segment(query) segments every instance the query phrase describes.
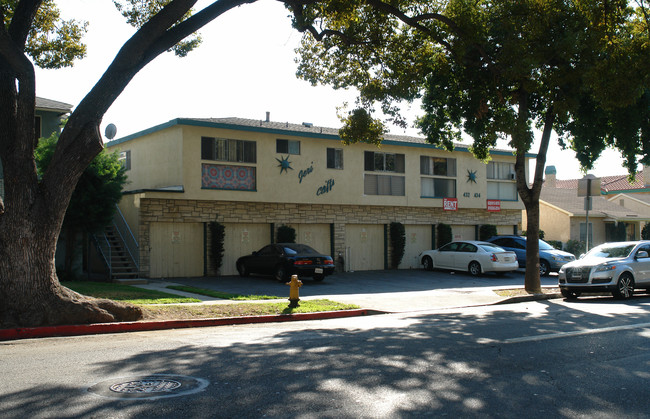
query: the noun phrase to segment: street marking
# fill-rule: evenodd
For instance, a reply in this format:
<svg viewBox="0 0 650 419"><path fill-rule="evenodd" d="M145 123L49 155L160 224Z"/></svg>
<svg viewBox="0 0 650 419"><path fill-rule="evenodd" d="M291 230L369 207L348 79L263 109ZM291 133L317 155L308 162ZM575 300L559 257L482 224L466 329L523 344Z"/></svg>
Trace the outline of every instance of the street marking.
<svg viewBox="0 0 650 419"><path fill-rule="evenodd" d="M610 327L595 329L588 329L579 331L555 333L551 334L546 334L534 336L529 336L500 340L488 338L478 338L476 343L483 344L516 343L540 341L565 337L586 335L611 332L616 331L629 330L643 328L650 328L650 323L641 323L631 325Z"/></svg>
<svg viewBox="0 0 650 419"><path fill-rule="evenodd" d="M650 327L650 323L639 323L641 324L636 324L595 329L589 329L578 331L557 333L534 336L530 336L506 339L502 343L516 343L540 341L565 337L586 335L604 333L615 331L629 330Z"/></svg>

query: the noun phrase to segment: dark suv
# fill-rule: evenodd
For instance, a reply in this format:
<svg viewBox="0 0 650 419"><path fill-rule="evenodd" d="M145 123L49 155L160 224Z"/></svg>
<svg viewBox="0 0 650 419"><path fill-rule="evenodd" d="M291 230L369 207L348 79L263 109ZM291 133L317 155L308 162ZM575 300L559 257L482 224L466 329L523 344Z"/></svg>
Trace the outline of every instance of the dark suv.
<svg viewBox="0 0 650 419"><path fill-rule="evenodd" d="M575 260L575 255L561 250L557 250L547 243L540 239L539 242L539 253L540 273L541 277L547 275L551 272L558 272L561 267L567 263ZM487 240L487 241L495 244L509 251L514 251L517 255L520 267L525 267L526 261L526 237L511 235L513 236L494 236Z"/></svg>

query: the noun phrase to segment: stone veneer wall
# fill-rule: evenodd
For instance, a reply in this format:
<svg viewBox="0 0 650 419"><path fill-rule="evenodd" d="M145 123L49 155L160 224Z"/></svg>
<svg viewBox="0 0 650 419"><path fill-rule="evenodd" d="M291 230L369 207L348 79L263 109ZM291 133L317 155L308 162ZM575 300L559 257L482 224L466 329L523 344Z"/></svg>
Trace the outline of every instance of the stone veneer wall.
<svg viewBox="0 0 650 419"><path fill-rule="evenodd" d="M217 221L223 223L263 223L288 224L313 223L334 225L334 257L340 253L345 254L345 224L389 224L395 220L405 225L414 224L431 225L441 223L459 225L480 225L484 224L503 225L517 225L521 223L522 210L503 210L499 212L488 212L484 209L460 209L456 211L445 211L439 208L384 206L271 203L255 203L220 201L208 201L146 198L140 200L140 225L137 230L140 249L140 271L143 276L148 277L150 270L149 248L150 244L150 222L206 222ZM210 266L207 273L213 276L216 272Z"/></svg>

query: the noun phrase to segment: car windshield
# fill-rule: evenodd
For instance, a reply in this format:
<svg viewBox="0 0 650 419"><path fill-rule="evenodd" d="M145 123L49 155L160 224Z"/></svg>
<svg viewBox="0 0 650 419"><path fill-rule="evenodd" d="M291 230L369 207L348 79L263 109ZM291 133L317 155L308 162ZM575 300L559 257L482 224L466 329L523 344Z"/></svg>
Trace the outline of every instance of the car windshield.
<svg viewBox="0 0 650 419"><path fill-rule="evenodd" d="M593 249L586 254L586 257L609 258L622 258L627 257L635 246L634 244L619 245L611 244L606 244L597 247Z"/></svg>
<svg viewBox="0 0 650 419"><path fill-rule="evenodd" d="M551 245L544 241L540 239L539 242L539 250L554 250L554 246L553 248Z"/></svg>
<svg viewBox="0 0 650 419"><path fill-rule="evenodd" d="M496 245L488 243L483 243L479 245L481 248L487 252L504 252L506 251L502 248Z"/></svg>
<svg viewBox="0 0 650 419"><path fill-rule="evenodd" d="M290 245L285 245L283 248L285 253L289 255L294 255L299 253L304 254L317 254L318 252L312 248L306 245L300 244L292 244Z"/></svg>

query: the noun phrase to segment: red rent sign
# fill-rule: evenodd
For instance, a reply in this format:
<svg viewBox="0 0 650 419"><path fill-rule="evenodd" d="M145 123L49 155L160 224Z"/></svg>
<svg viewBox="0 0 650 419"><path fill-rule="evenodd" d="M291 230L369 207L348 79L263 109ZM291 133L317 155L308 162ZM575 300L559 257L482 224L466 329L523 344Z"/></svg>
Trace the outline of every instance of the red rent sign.
<svg viewBox="0 0 650 419"><path fill-rule="evenodd" d="M499 212L501 208L500 205L500 200L492 200L488 199L487 202L487 211L495 212Z"/></svg>
<svg viewBox="0 0 650 419"><path fill-rule="evenodd" d="M458 207L458 199L456 198L443 198L443 210L448 211L456 211Z"/></svg>

